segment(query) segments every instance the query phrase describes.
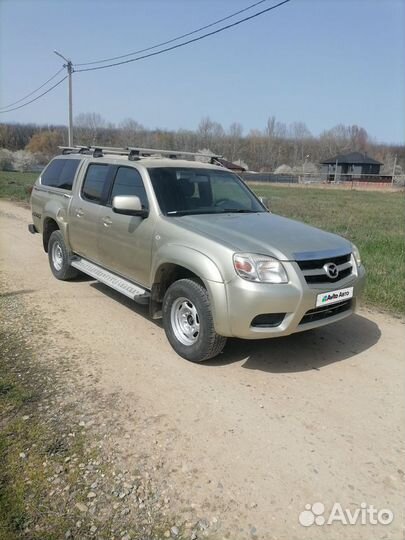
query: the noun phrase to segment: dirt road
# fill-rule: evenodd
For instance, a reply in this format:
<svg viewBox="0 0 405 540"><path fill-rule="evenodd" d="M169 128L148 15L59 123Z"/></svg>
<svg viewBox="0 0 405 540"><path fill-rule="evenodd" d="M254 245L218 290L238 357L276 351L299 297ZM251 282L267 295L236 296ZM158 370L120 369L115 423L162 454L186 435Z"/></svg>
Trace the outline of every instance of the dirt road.
<svg viewBox="0 0 405 540"><path fill-rule="evenodd" d="M365 310L349 319L326 328L270 341L246 342L231 339L218 360L200 365L190 364L172 352L160 324L148 319L146 308L140 307L102 285L85 278L72 282L59 282L51 274L39 235L30 235L27 230L30 215L28 209L0 200L0 269L7 282L7 293L20 294L26 303L49 321L44 331L54 335L56 352L68 346L76 350L83 376L93 375L98 390L116 394L121 412L122 440L116 441L129 465L146 456L155 466L150 470L173 496L173 510L180 516L204 515L208 523L215 525L219 538L302 539L400 539L403 534L404 462L404 324L399 320ZM306 504L323 502L326 519L334 503L340 503L343 510L361 508L361 503L391 510L395 516L391 523L346 525L342 522L304 527L298 519Z"/></svg>

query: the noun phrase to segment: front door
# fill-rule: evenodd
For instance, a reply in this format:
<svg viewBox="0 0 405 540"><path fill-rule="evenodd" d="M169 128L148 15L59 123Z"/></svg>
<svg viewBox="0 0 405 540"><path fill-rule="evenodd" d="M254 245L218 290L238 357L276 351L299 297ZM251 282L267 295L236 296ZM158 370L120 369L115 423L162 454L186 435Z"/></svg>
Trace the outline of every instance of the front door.
<svg viewBox="0 0 405 540"><path fill-rule="evenodd" d="M143 218L136 216L130 216L114 213L112 209L112 201L115 195L134 195L140 198L143 208L148 209L149 205L142 178L138 170L133 167L117 166L110 195L105 206L101 206L101 212L99 216L99 225L98 248L100 256L100 263L105 267L118 274L148 288L149 283L151 260L151 250L154 225L151 217Z"/></svg>

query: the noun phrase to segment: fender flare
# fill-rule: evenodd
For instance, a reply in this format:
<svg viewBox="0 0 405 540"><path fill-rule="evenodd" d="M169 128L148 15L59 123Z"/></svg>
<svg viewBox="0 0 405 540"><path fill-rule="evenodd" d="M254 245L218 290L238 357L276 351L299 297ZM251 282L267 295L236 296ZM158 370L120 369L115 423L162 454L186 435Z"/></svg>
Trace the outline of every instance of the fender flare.
<svg viewBox="0 0 405 540"><path fill-rule="evenodd" d="M150 311L152 318L158 318L161 316L160 305L154 296L155 290L159 290L160 279L159 268L167 264L175 265L190 271L202 280L209 294L215 329L218 334L224 336L230 336L231 332L229 324L227 295L225 281L216 263L205 254L193 248L182 245L170 243L163 246L155 253L154 261L151 273L152 293L152 297L150 305Z"/></svg>
<svg viewBox="0 0 405 540"><path fill-rule="evenodd" d="M158 271L161 266L165 264L173 264L188 269L199 277L204 281L211 281L219 283L224 283L223 277L216 263L205 254L193 248L179 244L170 243L162 246L155 252L153 263L151 270L151 283L155 283Z"/></svg>
<svg viewBox="0 0 405 540"><path fill-rule="evenodd" d="M50 199L46 204L43 210L42 217L42 231L44 235L45 223L47 219L51 219L56 222L60 230L63 235L65 243L67 248L70 249L70 246L68 236L68 228L67 209L60 206L56 200Z"/></svg>

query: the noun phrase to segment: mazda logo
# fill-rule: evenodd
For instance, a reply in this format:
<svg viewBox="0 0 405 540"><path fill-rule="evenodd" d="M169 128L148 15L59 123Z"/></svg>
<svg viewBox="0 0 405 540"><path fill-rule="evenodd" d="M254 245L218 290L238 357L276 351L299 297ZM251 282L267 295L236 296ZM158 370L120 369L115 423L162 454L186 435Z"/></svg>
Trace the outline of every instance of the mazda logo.
<svg viewBox="0 0 405 540"><path fill-rule="evenodd" d="M323 267L324 270L326 274L329 278L334 279L338 277L339 271L337 266L335 263L329 262L331 263L326 263Z"/></svg>

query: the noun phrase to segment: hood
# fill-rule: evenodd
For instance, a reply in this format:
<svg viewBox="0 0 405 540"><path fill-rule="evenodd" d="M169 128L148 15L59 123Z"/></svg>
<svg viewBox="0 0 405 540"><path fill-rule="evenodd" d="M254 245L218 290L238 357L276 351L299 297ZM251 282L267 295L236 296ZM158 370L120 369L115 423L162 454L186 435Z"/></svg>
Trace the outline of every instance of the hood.
<svg viewBox="0 0 405 540"><path fill-rule="evenodd" d="M176 225L204 236L236 251L272 255L281 260L294 260L304 258L321 258L320 251L328 252L335 251L344 255L352 250L350 242L337 235L329 233L297 221L279 216L272 213L264 212L249 214L213 214L195 215L169 218L175 220Z"/></svg>

